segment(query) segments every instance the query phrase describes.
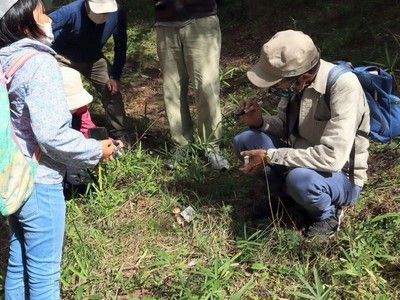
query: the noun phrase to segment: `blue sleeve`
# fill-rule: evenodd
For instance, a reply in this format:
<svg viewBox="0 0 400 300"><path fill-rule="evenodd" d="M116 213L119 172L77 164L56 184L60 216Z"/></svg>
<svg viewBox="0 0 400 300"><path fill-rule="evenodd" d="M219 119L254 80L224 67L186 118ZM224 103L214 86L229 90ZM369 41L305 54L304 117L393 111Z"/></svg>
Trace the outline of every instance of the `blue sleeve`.
<svg viewBox="0 0 400 300"><path fill-rule="evenodd" d="M27 85L28 87L25 99L25 104L29 112L32 130L36 140L43 153L50 157L54 160L64 164L79 168L84 167L88 167L96 165L101 157L102 152L100 143L92 139L86 139L80 132L70 128L71 115L68 109L64 93L61 73L57 62L54 57L48 54L38 54L31 58L24 66L33 71L32 76Z"/></svg>
<svg viewBox="0 0 400 300"><path fill-rule="evenodd" d="M52 20L52 26L53 32L60 30L69 23L70 18L71 20L72 9L70 5L66 5L61 7L49 14L49 16Z"/></svg>
<svg viewBox="0 0 400 300"><path fill-rule="evenodd" d="M126 61L127 43L127 26L126 15L123 9L119 5L118 16L118 20L117 25L113 33L114 45L114 59L111 71L110 77L113 79L119 80L121 76L122 72L124 66Z"/></svg>

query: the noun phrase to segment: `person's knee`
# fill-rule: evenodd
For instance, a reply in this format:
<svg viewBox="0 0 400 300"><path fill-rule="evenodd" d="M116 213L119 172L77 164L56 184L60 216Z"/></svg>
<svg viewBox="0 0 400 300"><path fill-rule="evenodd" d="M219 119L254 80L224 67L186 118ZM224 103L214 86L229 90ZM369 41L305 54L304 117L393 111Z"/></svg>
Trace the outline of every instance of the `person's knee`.
<svg viewBox="0 0 400 300"><path fill-rule="evenodd" d="M238 148L242 148L244 147L248 148L248 145L249 147L251 141L254 141L255 136L256 138L257 133L252 130L245 130L237 134L233 137L233 145Z"/></svg>
<svg viewBox="0 0 400 300"><path fill-rule="evenodd" d="M314 202L319 196L323 191L323 187L317 182L316 177L315 171L305 168L295 168L288 173L286 177L286 188L289 195L293 197L296 201L301 202Z"/></svg>
<svg viewBox="0 0 400 300"><path fill-rule="evenodd" d="M327 192L327 190L322 181L319 181L319 175L314 170L303 168L296 168L289 172L286 178L286 191L296 202L306 210L311 217L318 219L328 210L331 205L331 199Z"/></svg>
<svg viewBox="0 0 400 300"><path fill-rule="evenodd" d="M247 136L246 131L236 134L233 138L233 149L236 155L239 156L240 156L240 152L246 149L246 139L247 141L246 134Z"/></svg>

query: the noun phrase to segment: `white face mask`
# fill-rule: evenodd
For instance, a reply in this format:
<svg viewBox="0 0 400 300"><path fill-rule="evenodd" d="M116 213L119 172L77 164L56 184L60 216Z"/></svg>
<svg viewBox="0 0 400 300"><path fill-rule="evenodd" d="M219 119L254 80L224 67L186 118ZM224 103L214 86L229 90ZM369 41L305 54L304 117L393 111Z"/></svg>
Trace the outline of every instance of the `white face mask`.
<svg viewBox="0 0 400 300"><path fill-rule="evenodd" d="M52 27L51 23L46 23L42 24L38 24L44 32L46 36L39 40L43 43L48 46L52 46L51 45L54 40L54 36L52 31Z"/></svg>
<svg viewBox="0 0 400 300"><path fill-rule="evenodd" d="M88 13L88 18L96 24L101 24L105 23L110 15L109 13L97 14L93 13L89 8Z"/></svg>

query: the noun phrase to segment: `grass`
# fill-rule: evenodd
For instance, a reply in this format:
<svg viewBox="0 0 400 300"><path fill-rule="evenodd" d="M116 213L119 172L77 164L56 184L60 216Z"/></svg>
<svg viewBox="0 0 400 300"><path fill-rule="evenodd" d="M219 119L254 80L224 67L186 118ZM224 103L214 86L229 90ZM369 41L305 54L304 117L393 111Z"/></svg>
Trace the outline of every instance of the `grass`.
<svg viewBox="0 0 400 300"><path fill-rule="evenodd" d="M226 1L227 5L220 10L224 41L220 73L224 131L223 150L233 165L232 171L221 173L210 171L197 156L190 156L185 165L174 172L166 171L163 166L169 143L159 109L135 120L140 130L147 130L148 138L143 137L133 149L126 151L120 159L100 164L93 174L96 179L84 194L72 194L67 201L67 227L62 267L62 287L63 299L328 299L400 299L400 233L398 140L385 144L372 143L368 184L357 204L347 210L343 229L328 243L309 242L285 219L284 206L269 218L254 221L250 212L261 203L269 203L263 188L263 183L242 175L238 170L239 165L230 148L231 138L242 126L231 115L239 101L253 95L261 98L264 94L250 86L244 75L249 65L257 59L260 45L273 33L275 28L281 29L287 24L311 33L329 59L348 50L350 61L390 62L390 68L396 76L398 46L385 29L390 25L392 32L397 32L393 20L382 20L378 23L366 22L365 15L375 16L378 1L358 2L364 8L353 13L354 2L339 5L336 0L311 7L308 1L270 3L269 9L257 11L240 11L248 5L246 1ZM123 84L125 96L138 94L137 85L154 92L148 97L160 98L161 82L150 70L157 70L150 4L143 1L125 2L130 17L128 62ZM174 209L182 209L191 205L195 211L195 217L191 223L181 224ZM142 114L141 107L133 105L139 100L128 98L132 116ZM274 100L267 100L264 104L266 112L274 113ZM384 1L390 12L399 10L395 1ZM376 49L376 42L386 40L386 48ZM193 152L206 146L197 143ZM239 20L228 18L233 12ZM6 254L6 246L3 242L1 250Z"/></svg>
<svg viewBox="0 0 400 300"><path fill-rule="evenodd" d="M346 225L336 238L328 243L310 243L292 229L265 221L257 223L239 216L243 212L242 202L246 202L246 192L235 187L246 184L250 188L250 182L235 171L221 175L208 170L199 161L175 174L164 171L161 159L138 147L119 160L99 167L98 173L103 168L102 185L95 185L86 196L75 197L68 201L68 216L67 235L63 265L63 289L65 299L278 299L282 298L305 299L394 299L399 297L399 279L398 275L400 246L397 237L400 232L400 214L393 208L392 212L358 219L357 215L363 206L353 207L347 214ZM190 205L196 210L195 219L190 224L180 225L173 212L174 208L182 209ZM367 187L365 193L371 199L375 194L374 187ZM192 168L198 169L197 173L191 172Z"/></svg>

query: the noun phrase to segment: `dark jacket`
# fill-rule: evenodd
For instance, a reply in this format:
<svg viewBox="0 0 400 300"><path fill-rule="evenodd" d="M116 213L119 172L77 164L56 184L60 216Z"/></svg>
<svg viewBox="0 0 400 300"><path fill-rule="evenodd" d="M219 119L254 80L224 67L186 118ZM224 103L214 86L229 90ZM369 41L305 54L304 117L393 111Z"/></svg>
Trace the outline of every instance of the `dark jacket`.
<svg viewBox="0 0 400 300"><path fill-rule="evenodd" d="M127 42L127 32L126 16L121 6L118 5L118 10L112 13L104 24L99 25L92 22L89 18L85 7L84 0L78 0L61 7L48 15L53 21L52 26L55 38L53 45L53 49L58 53L76 62L90 63L95 61L102 57L102 48L109 38L113 35L114 43L114 59L110 74L111 78L119 80L126 60Z"/></svg>
<svg viewBox="0 0 400 300"><path fill-rule="evenodd" d="M181 21L185 21L194 18L198 18L210 16L217 14L217 7L223 0L154 0L155 6L155 18L156 22L164 22Z"/></svg>

